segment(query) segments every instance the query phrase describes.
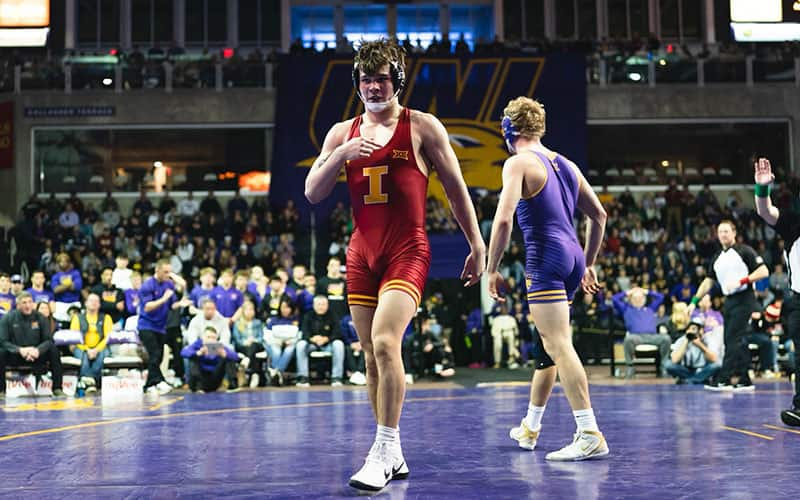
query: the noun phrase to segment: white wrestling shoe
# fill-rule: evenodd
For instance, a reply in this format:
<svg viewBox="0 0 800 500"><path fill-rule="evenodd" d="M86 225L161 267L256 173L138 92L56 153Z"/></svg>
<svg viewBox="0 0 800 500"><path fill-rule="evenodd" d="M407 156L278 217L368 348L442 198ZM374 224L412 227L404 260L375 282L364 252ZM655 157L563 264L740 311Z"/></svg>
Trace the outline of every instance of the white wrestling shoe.
<svg viewBox="0 0 800 500"><path fill-rule="evenodd" d="M515 427L510 430L509 435L512 439L517 441L520 448L530 450L534 450L539 436L540 429L535 431L530 430L526 423L524 417L523 419L518 427Z"/></svg>
<svg viewBox="0 0 800 500"><path fill-rule="evenodd" d="M399 446L395 447L387 443L374 443L366 459L363 467L351 477L348 484L354 488L366 491L380 491L392 480L408 478L409 470Z"/></svg>
<svg viewBox="0 0 800 500"><path fill-rule="evenodd" d="M578 461L602 457L609 454L609 448L602 433L593 431L581 431L575 433L573 442L560 450L553 452L547 454L545 458L552 461Z"/></svg>

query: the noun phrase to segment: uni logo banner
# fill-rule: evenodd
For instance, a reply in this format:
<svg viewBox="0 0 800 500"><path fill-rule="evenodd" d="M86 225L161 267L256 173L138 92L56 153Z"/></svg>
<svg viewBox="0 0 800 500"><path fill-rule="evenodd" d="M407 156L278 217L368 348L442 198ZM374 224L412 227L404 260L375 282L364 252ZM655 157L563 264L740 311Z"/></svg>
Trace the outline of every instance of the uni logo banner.
<svg viewBox="0 0 800 500"><path fill-rule="evenodd" d="M535 98L543 103L547 112L547 131L543 143L569 157L581 166L586 164L586 90L585 61L582 55L558 54L544 57L523 56L459 58L411 57L407 59L407 87L400 97L401 105L435 114L447 129L465 179L470 189L500 190L502 164L508 156L500 130L501 112L510 99L523 95ZM292 198L306 216L311 208L304 198L304 180L324 141L326 132L335 124L364 112L352 84L352 59L329 59L322 56L285 56L280 62L276 116L275 145L273 158L271 199L280 204ZM315 208L318 223L324 222L338 201L349 202L342 175L339 183L330 197ZM434 171L431 177L429 195L445 200L444 193ZM394 150L393 157L405 157L410 152Z"/></svg>

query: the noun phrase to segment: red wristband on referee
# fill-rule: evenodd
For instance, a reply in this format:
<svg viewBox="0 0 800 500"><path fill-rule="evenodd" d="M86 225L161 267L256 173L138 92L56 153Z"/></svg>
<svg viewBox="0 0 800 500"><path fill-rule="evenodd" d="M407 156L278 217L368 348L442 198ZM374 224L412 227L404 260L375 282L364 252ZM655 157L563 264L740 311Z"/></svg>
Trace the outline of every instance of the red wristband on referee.
<svg viewBox="0 0 800 500"><path fill-rule="evenodd" d="M745 285L750 284L750 281L749 276L745 276L747 277L742 278L739 283L741 285Z"/></svg>

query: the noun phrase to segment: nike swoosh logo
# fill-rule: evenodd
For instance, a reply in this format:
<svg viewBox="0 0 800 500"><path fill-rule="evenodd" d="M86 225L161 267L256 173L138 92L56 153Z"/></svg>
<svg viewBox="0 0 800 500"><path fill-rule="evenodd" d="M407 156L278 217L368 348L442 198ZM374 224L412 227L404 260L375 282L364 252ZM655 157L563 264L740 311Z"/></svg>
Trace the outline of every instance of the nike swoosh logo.
<svg viewBox="0 0 800 500"><path fill-rule="evenodd" d="M402 462L398 467L392 469L392 475L397 474L401 469L405 463L406 462Z"/></svg>
<svg viewBox="0 0 800 500"><path fill-rule="evenodd" d="M392 472L389 470L384 470L385 479L387 480L392 476Z"/></svg>

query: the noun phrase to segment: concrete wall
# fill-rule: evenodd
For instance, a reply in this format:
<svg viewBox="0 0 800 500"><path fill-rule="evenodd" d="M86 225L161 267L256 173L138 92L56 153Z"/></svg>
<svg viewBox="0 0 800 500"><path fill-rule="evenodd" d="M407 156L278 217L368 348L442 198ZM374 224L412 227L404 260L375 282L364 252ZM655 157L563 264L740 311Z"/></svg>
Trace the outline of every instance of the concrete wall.
<svg viewBox="0 0 800 500"><path fill-rule="evenodd" d="M0 171L0 213L11 217L31 194L31 128L38 125L187 124L273 123L275 115L275 91L262 89L227 89L222 92L206 90L177 90L169 95L162 90L129 92L123 93L77 91L70 95L48 92L30 92L8 97L15 100L15 148L16 168L12 171ZM800 89L790 84L760 84L752 88L739 84L732 85L720 84L699 88L693 85L673 84L654 88L630 85L614 85L603 89L592 85L588 91L588 116L590 120L623 119L789 118L792 124L793 142L793 169L800 169ZM66 119L62 118L28 119L23 116L24 108L30 106L85 106L115 106L116 112L114 117Z"/></svg>

